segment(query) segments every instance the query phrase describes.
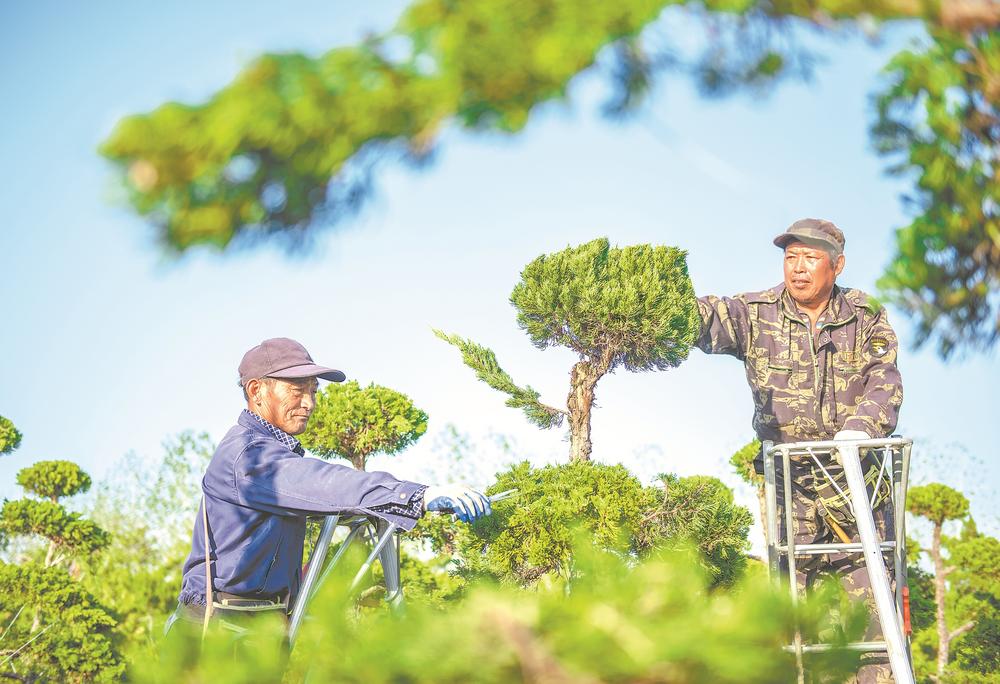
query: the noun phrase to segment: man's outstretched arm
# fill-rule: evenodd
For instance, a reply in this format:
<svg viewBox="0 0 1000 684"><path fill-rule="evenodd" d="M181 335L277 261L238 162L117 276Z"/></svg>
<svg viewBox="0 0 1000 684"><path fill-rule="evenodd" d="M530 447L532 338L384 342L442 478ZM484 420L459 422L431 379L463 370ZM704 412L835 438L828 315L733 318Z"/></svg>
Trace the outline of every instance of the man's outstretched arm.
<svg viewBox="0 0 1000 684"><path fill-rule="evenodd" d="M699 311L701 316L701 331L696 344L703 352L713 354L727 354L743 359L749 344L749 311L746 302L739 298L719 297L710 295L698 298Z"/></svg>

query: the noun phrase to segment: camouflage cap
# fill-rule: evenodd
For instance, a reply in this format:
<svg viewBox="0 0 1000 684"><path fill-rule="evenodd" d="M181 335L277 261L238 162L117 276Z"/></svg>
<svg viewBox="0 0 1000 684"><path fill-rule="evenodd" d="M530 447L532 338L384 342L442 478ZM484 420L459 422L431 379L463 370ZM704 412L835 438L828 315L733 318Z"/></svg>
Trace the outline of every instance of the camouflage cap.
<svg viewBox="0 0 1000 684"><path fill-rule="evenodd" d="M843 254L845 239L843 232L831 222L826 220L808 218L796 221L786 231L775 238L773 242L778 247L783 249L792 243L799 242L811 246L832 250L836 255Z"/></svg>

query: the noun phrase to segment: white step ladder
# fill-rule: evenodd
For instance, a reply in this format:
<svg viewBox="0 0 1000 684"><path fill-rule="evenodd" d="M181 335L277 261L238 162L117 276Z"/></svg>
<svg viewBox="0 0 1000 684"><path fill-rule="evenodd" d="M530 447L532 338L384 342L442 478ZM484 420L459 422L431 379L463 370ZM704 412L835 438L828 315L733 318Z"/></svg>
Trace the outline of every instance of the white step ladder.
<svg viewBox="0 0 1000 684"><path fill-rule="evenodd" d="M797 604L800 598L796 575L796 558L831 553L859 553L863 556L885 641L857 642L847 645L851 649L864 652L886 652L896 684L914 684L907 634L909 627L909 604L906 580L905 519L905 499L912 440L895 437L884 439L803 442L779 444L763 442L767 547L769 570L772 578L781 582L781 561L786 560L792 603ZM856 523L860 543L795 544L793 526L792 485L792 463L814 464L829 480L833 488L848 501ZM884 483L888 484L894 515L894 540L885 540L878 537L872 512L875 493L869 498L860 457L862 451L876 462L878 470L875 492ZM829 650L828 644L803 644L797 633L795 643L786 649L795 653L800 683L803 681L803 654ZM781 459L785 539L779 539L776 459ZM848 491L844 491L829 474L828 467L835 463L842 464ZM893 554L892 572L895 582L895 593L886 575L883 553Z"/></svg>

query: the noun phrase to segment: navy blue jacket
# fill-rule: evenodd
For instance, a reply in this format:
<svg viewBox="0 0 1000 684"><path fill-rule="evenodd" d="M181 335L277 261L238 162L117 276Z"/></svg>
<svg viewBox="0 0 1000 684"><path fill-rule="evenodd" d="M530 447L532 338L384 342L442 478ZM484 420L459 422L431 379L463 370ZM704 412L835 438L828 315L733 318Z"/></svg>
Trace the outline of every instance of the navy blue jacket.
<svg viewBox="0 0 1000 684"><path fill-rule="evenodd" d="M287 592L293 599L299 588L306 515L353 514L373 515L397 523L402 529L411 530L416 520L371 508L388 504L407 504L422 485L397 479L387 473L357 471L352 468L298 455L278 440L262 425L244 412L217 447L202 482L208 518L211 572L214 590L249 596L270 597ZM204 535L200 505L192 537L192 552L184 564L180 602L205 604Z"/></svg>

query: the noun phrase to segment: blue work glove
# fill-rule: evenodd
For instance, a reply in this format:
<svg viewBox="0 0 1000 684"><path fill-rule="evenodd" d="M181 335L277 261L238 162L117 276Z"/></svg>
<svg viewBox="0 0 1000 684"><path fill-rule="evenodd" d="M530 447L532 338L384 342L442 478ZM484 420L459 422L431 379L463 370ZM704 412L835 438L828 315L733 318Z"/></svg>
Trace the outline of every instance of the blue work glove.
<svg viewBox="0 0 1000 684"><path fill-rule="evenodd" d="M448 485L446 486L429 486L424 494L424 506L426 511L446 513L454 513L461 521L469 523L483 516L491 514L491 505L486 496L480 492L463 485Z"/></svg>

